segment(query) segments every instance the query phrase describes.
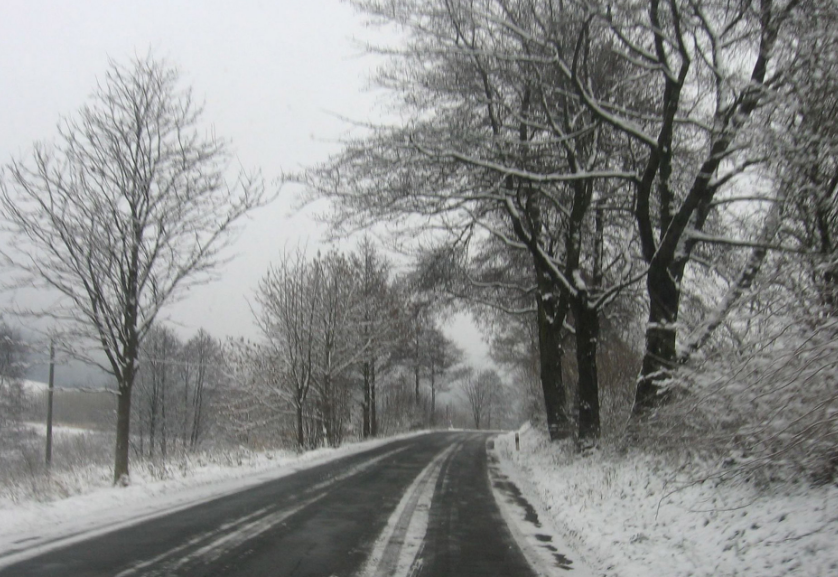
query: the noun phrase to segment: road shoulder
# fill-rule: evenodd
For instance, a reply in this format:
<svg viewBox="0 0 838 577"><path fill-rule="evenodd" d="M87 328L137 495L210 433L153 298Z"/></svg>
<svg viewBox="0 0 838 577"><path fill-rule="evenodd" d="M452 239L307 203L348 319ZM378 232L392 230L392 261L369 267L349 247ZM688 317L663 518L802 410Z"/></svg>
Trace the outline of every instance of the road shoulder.
<svg viewBox="0 0 838 577"><path fill-rule="evenodd" d="M527 559L537 573L544 576L572 573L576 577L594 577L602 572L594 570L595 564L583 554L556 522L556 513L541 500L537 489L500 447L498 441L509 440L496 437L487 442L488 464L488 473L494 496L503 517L516 541ZM509 433L504 436L514 435Z"/></svg>

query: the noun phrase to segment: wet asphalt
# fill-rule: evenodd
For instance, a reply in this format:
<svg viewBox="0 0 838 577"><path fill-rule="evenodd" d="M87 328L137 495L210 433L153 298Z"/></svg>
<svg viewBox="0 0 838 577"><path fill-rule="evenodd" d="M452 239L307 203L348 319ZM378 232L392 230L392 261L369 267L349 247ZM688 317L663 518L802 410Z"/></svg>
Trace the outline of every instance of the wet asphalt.
<svg viewBox="0 0 838 577"><path fill-rule="evenodd" d="M361 576L375 544L409 487L428 465L445 450L456 445L442 463L427 518L426 536L408 573L415 577L475 577L479 576L528 577L535 575L518 547L499 512L490 488L485 433L443 432L396 441L371 450L300 471L283 478L61 548L7 566L0 555L0 577L101 577L169 576L208 577Z"/></svg>

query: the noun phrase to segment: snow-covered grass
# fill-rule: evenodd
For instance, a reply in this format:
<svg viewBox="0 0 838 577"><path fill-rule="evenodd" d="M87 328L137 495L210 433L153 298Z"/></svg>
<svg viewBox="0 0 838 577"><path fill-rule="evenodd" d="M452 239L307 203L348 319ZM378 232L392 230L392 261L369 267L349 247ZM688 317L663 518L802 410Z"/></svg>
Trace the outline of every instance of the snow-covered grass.
<svg viewBox="0 0 838 577"><path fill-rule="evenodd" d="M377 447L397 439L423 433L410 433L401 436L347 444L335 449L325 448L298 454L292 451L279 450L258 452L243 450L182 456L163 465L137 461L132 468L130 487L120 488L112 487L110 467L106 465L77 467L51 473L45 489L48 500L40 499L32 492L17 492L6 490L0 497L0 556L11 551L34 548L73 535L81 537L112 529L183 508L293 473L298 470ZM55 487L69 487L73 494L64 497Z"/></svg>
<svg viewBox="0 0 838 577"><path fill-rule="evenodd" d="M700 482L699 463L688 467L669 456L644 454L639 452L620 455L597 452L582 456L549 443L546 433L526 425L520 432L521 450L515 451L514 434L503 435L495 442L506 473L514 478L524 492L530 494L582 557L602 574L625 577L660 575L670 577L743 575L765 577L792 576L838 576L838 487L832 485L813 487L807 482L756 485L740 478L724 481L712 476Z"/></svg>

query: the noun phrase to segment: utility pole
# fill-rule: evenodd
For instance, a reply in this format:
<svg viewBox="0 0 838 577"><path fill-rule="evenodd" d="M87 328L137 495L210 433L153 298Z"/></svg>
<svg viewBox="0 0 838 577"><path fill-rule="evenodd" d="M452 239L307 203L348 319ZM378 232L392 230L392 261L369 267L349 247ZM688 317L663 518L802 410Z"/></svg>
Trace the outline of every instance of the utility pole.
<svg viewBox="0 0 838 577"><path fill-rule="evenodd" d="M54 342L51 338L50 343L50 361L49 368L48 391L47 423L46 440L46 466L51 468L52 458L52 436L53 414L54 375Z"/></svg>

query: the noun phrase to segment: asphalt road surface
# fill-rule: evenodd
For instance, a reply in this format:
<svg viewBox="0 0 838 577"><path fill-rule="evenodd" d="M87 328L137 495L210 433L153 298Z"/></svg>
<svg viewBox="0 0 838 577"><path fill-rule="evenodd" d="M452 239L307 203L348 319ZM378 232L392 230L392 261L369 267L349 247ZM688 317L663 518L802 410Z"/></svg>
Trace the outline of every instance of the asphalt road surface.
<svg viewBox="0 0 838 577"><path fill-rule="evenodd" d="M305 470L265 484L35 556L0 569L0 577L24 577L243 576L381 577L385 576L437 577L506 576L523 577L550 574L567 574L571 562L547 542L555 560L551 567L534 569L520 532L508 524L509 512L504 515L496 494L504 494L507 505L521 507L527 521L539 526L532 510L514 486L499 474L486 447L490 436L482 433L445 432L405 439ZM550 538L538 534L539 542Z"/></svg>

